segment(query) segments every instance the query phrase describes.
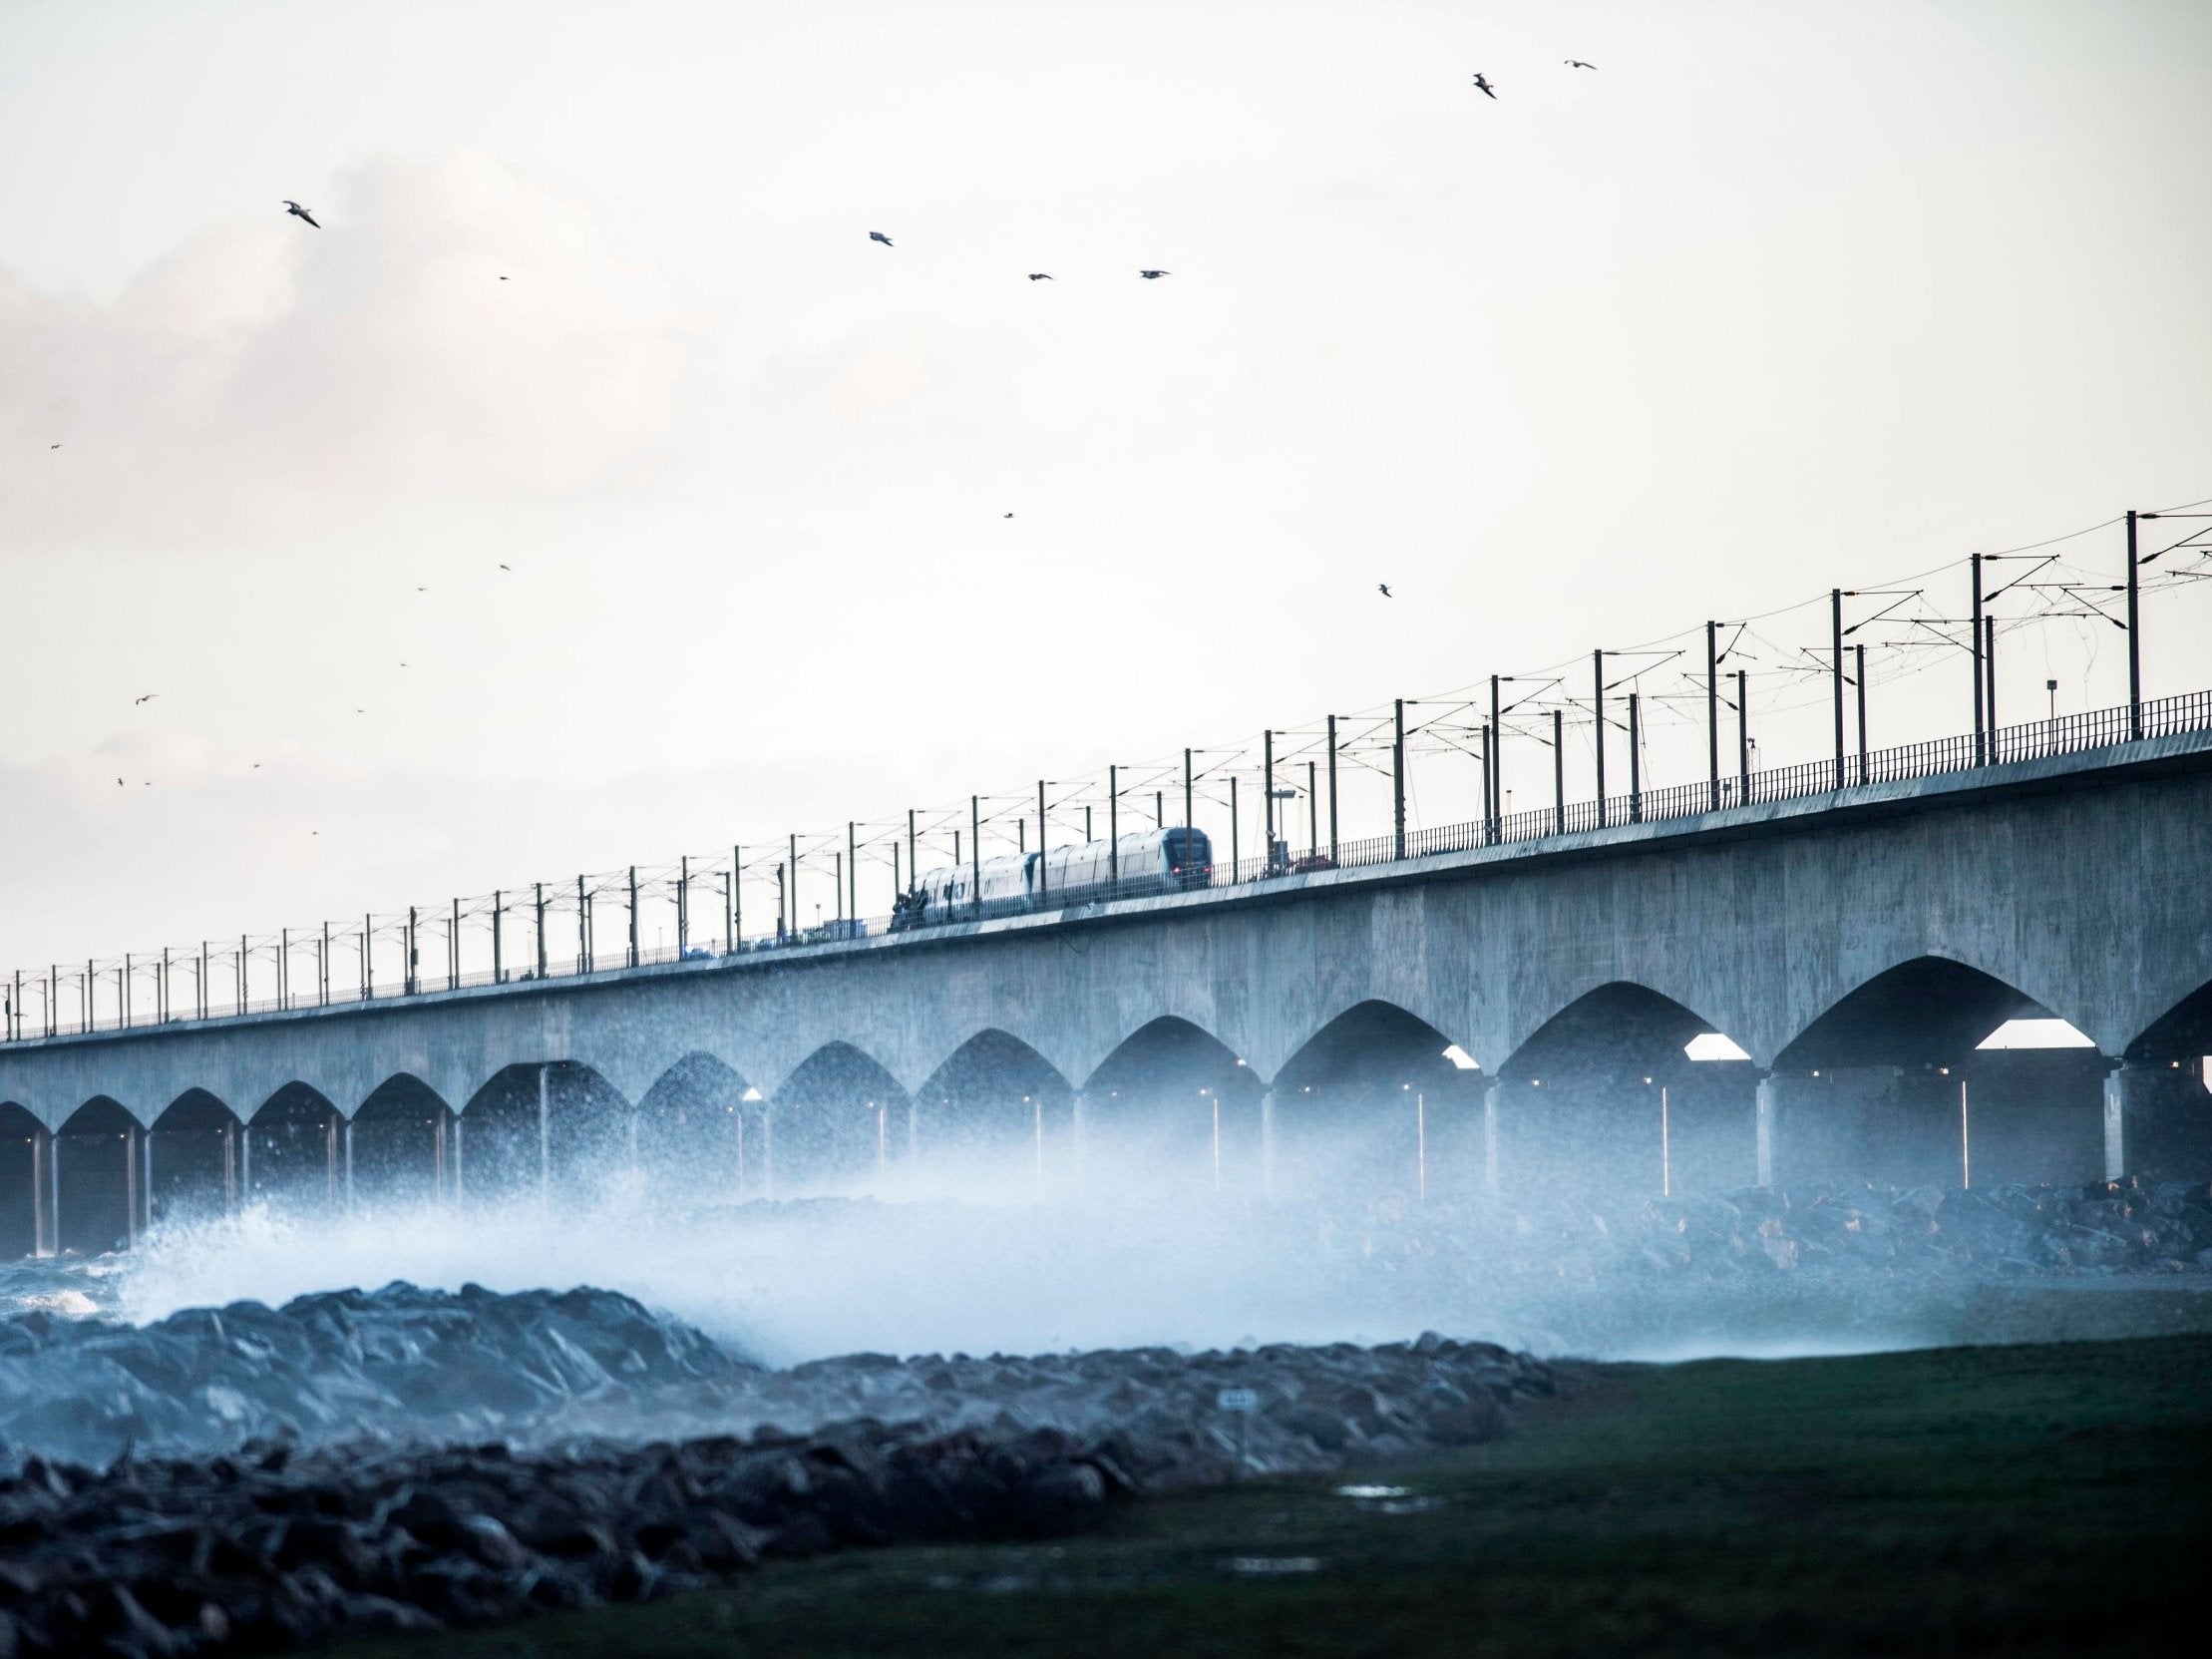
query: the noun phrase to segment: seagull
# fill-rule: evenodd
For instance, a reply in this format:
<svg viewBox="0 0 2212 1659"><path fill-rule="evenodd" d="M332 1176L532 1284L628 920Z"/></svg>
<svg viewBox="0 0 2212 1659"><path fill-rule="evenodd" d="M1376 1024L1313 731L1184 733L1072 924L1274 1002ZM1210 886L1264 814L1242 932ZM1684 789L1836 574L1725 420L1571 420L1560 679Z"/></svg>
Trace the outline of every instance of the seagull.
<svg viewBox="0 0 2212 1659"><path fill-rule="evenodd" d="M1394 598L1387 584L1382 584L1378 583L1377 588L1381 596L1385 598Z"/></svg>
<svg viewBox="0 0 2212 1659"><path fill-rule="evenodd" d="M500 273L497 280L506 281L510 280L509 276Z"/></svg>
<svg viewBox="0 0 2212 1659"><path fill-rule="evenodd" d="M158 696L160 693L149 693L135 698L135 705L142 705Z"/></svg>
<svg viewBox="0 0 2212 1659"><path fill-rule="evenodd" d="M60 443L54 443L49 446L50 450L58 450L64 446Z"/></svg>
<svg viewBox="0 0 2212 1659"><path fill-rule="evenodd" d="M1149 268L1140 270L1139 274L1143 279L1152 280L1165 276L1172 273L1166 270Z"/></svg>
<svg viewBox="0 0 2212 1659"><path fill-rule="evenodd" d="M123 788L125 785L125 780L119 776L116 781L118 786Z"/></svg>
<svg viewBox="0 0 2212 1659"><path fill-rule="evenodd" d="M512 567L502 562L498 567L500 570L512 573Z"/></svg>
<svg viewBox="0 0 2212 1659"><path fill-rule="evenodd" d="M1597 66L1586 61L1570 59L1565 61L1567 67L1591 70L1595 70Z"/></svg>
<svg viewBox="0 0 2212 1659"><path fill-rule="evenodd" d="M289 214L301 218L311 226L319 228L319 224L308 209L297 203L287 200L283 205Z"/></svg>
<svg viewBox="0 0 2212 1659"><path fill-rule="evenodd" d="M1484 74L1478 73L1473 76L1473 87L1495 100L1496 95L1491 85Z"/></svg>
<svg viewBox="0 0 2212 1659"><path fill-rule="evenodd" d="M427 593L428 591L427 587L419 586L416 591L419 593Z"/></svg>
<svg viewBox="0 0 2212 1659"><path fill-rule="evenodd" d="M869 237L872 241L877 242L889 247L894 245L892 238L880 231L873 230L869 232Z"/></svg>
<svg viewBox="0 0 2212 1659"><path fill-rule="evenodd" d="M1014 518L1015 514L1011 512L1007 512L1002 515L1002 519L1010 520Z"/></svg>
<svg viewBox="0 0 2212 1659"><path fill-rule="evenodd" d="M1028 280L1033 282L1039 280L1050 280L1054 279L1049 273L1037 272L1028 273Z"/></svg>

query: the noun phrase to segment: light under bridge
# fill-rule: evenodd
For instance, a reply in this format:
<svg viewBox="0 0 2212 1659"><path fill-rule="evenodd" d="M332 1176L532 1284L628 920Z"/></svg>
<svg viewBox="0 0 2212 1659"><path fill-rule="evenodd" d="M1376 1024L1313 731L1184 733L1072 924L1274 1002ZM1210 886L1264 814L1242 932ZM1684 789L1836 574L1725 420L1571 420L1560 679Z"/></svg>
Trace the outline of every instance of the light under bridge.
<svg viewBox="0 0 2212 1659"><path fill-rule="evenodd" d="M340 1205L408 1195L472 1204L624 1170L710 1200L853 1188L944 1158L993 1158L1048 1192L1118 1146L1208 1189L1290 1197L1345 1184L1469 1194L1544 1170L1627 1191L1717 1189L1827 1172L1919 1184L2204 1172L2212 1145L2212 731L2187 729L2066 753L1509 840L1481 832L1368 864L825 944L5 1043L0 1049L0 1251L106 1250L165 1217L256 1200ZM2091 1047L1989 1051L1989 1034L2024 1016L2066 1021ZM1741 1058L1693 1060L1687 1045L1717 1033Z"/></svg>

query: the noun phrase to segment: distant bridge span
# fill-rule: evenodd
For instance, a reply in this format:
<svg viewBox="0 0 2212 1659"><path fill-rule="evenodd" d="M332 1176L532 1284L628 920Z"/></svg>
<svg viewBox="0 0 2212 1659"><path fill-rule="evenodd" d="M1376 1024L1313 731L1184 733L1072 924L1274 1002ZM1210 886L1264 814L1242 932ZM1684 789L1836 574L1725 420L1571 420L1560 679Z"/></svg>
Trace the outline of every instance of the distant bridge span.
<svg viewBox="0 0 2212 1659"><path fill-rule="evenodd" d="M684 1077L745 1092L729 1110L786 1136L809 1099L856 1092L922 1101L984 1047L1079 1104L1150 1044L1230 1064L1268 1121L1279 1091L1348 1086L1362 1052L1385 1069L1435 1065L1446 1041L1473 1063L1432 1078L1483 1104L1485 1158L1495 1173L1501 1127L1533 1114L1543 1083L1679 1066L1682 1041L1712 1030L1735 1041L1757 1178L1773 1178L1820 1099L1791 1091L1820 1072L1964 1066L1991 1029L2023 1012L2059 1016L2093 1040L2105 1173L2203 1152L2209 1111L2198 1059L2212 1046L2212 734L2196 731L2062 756L1409 861L820 946L10 1044L0 1050L0 1107L29 1149L37 1242L54 1245L55 1134L114 1134L129 1148L129 1227L140 1226L161 1187L140 1136L184 1100L226 1136L270 1110L320 1112L333 1160L366 1105L400 1091L445 1123L466 1120L516 1068L555 1067L632 1109Z"/></svg>

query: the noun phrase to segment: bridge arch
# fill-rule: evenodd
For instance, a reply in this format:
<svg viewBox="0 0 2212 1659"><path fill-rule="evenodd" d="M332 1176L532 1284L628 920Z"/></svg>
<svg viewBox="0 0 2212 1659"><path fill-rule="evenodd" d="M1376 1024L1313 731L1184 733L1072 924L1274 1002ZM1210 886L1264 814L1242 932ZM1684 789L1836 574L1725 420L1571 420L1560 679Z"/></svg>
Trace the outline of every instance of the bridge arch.
<svg viewBox="0 0 2212 1659"><path fill-rule="evenodd" d="M144 1160L148 1186L147 1212L150 1223L203 1218L225 1214L237 1204L239 1159L244 1123L226 1102L206 1088L194 1086L184 1090L159 1113L147 1131L148 1144Z"/></svg>
<svg viewBox="0 0 2212 1659"><path fill-rule="evenodd" d="M1367 1197L1471 1190L1480 1182L1480 1072L1451 1056L1465 1051L1432 1023L1394 1002L1370 998L1343 1009L1300 1043L1275 1076L1273 1088L1275 1186L1294 1192L1342 1185Z"/></svg>
<svg viewBox="0 0 2212 1659"><path fill-rule="evenodd" d="M452 1187L468 1201L540 1195L553 1187L589 1188L627 1170L634 1161L634 1115L628 1101L595 1067L570 1058L513 1064L502 1068L475 1091L461 1111Z"/></svg>
<svg viewBox="0 0 2212 1659"><path fill-rule="evenodd" d="M1026 1040L995 1026L967 1037L915 1091L906 1123L907 1148L918 1163L939 1177L956 1176L960 1182L1032 1194L1074 1172L1074 1090L1067 1079Z"/></svg>
<svg viewBox="0 0 2212 1659"><path fill-rule="evenodd" d="M44 1124L25 1105L12 1100L0 1100L0 1260L33 1255L41 1248L40 1223L44 1203L35 1186L43 1174L38 1148L39 1138L46 1132Z"/></svg>
<svg viewBox="0 0 2212 1659"><path fill-rule="evenodd" d="M309 1208L333 1205L340 1196L343 1117L333 1101L317 1087L296 1078L282 1084L247 1115L242 1133L240 1161L240 1191L246 1201L260 1201L286 1208Z"/></svg>
<svg viewBox="0 0 2212 1659"><path fill-rule="evenodd" d="M412 1072L398 1071L384 1078L363 1097L346 1126L351 1201L372 1204L422 1202L450 1191L454 1113L445 1098L426 1081Z"/></svg>
<svg viewBox="0 0 2212 1659"><path fill-rule="evenodd" d="M112 1096L95 1095L76 1108L55 1131L53 1146L56 1193L55 1243L58 1250L92 1256L126 1247L137 1235L142 1127L137 1117Z"/></svg>
<svg viewBox="0 0 2212 1659"><path fill-rule="evenodd" d="M1986 1185L2011 1179L2093 1180L2102 1169L2103 1075L2112 1063L2093 1047L1984 1049L1981 1045L2011 1021L2063 1018L2013 983L1958 958L1930 953L1901 960L1868 977L1808 1022L1777 1052L1761 1108L1768 1177L1779 1182L1842 1174L1899 1185Z"/></svg>
<svg viewBox="0 0 2212 1659"><path fill-rule="evenodd" d="M2204 1057L2212 1054L2212 981L2207 981L2172 1005L2125 1043L2121 1052L2127 1064L2172 1066L2178 1060L2186 1070L2193 1061L2200 1071Z"/></svg>
<svg viewBox="0 0 2212 1659"><path fill-rule="evenodd" d="M1694 1039L1727 1037L1711 1021L1668 995L1635 981L1615 980L1585 991L1544 1020L1500 1063L1488 1107L1497 1181L1506 1189L1566 1180L1584 1191L1596 1189L1626 1197L1744 1187L1756 1180L1755 1100L1759 1069L1747 1058L1693 1058L1689 1050Z"/></svg>
<svg viewBox="0 0 2212 1659"><path fill-rule="evenodd" d="M1187 1017L1162 1013L1125 1035L1091 1071L1082 1084L1081 1144L1088 1182L1103 1189L1242 1190L1258 1187L1262 1172L1262 1078L1224 1040Z"/></svg>
<svg viewBox="0 0 2212 1659"><path fill-rule="evenodd" d="M736 1201L747 1195L748 1153L757 1162L759 1095L743 1075L716 1054L695 1049L670 1063L639 1097L636 1113L638 1161L652 1192L678 1194L695 1200Z"/></svg>
<svg viewBox="0 0 2212 1659"><path fill-rule="evenodd" d="M874 1056L852 1043L837 1039L821 1045L800 1062L769 1099L763 1150L763 1186L772 1194L843 1191L872 1186L887 1169L892 1153L892 1127L907 1121L911 1099L891 1071Z"/></svg>

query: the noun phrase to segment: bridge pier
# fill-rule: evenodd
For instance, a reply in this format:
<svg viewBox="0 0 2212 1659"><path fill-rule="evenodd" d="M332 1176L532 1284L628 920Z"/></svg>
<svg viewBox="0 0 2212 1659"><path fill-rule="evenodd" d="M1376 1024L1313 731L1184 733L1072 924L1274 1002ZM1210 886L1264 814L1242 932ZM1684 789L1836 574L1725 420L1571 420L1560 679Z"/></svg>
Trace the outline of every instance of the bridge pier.
<svg viewBox="0 0 2212 1659"><path fill-rule="evenodd" d="M2103 1081L2104 1176L2109 1181L2132 1175L2148 1178L2201 1179L2212 1169L2212 1093L2207 1090L2201 1072L2181 1063L2162 1064L2122 1063L2108 1072Z"/></svg>
<svg viewBox="0 0 2212 1659"><path fill-rule="evenodd" d="M1482 1098L1482 1186L1486 1194L1496 1195L1500 1186L1500 1122L1504 1079L1493 1077L1485 1083Z"/></svg>
<svg viewBox="0 0 2212 1659"><path fill-rule="evenodd" d="M50 1191L53 1135L47 1129L40 1127L35 1129L29 1139L29 1178L31 1193L31 1219L32 1223L31 1254L40 1258L54 1253Z"/></svg>
<svg viewBox="0 0 2212 1659"><path fill-rule="evenodd" d="M45 1245L42 1253L48 1256L59 1256L61 1249L59 1153L60 1136L50 1132L43 1136L44 1164L43 1194L45 1199Z"/></svg>
<svg viewBox="0 0 2212 1659"><path fill-rule="evenodd" d="M550 1066L542 1064L536 1068L536 1103L538 1136L539 1194L542 1203L550 1202L552 1177L551 1141Z"/></svg>
<svg viewBox="0 0 2212 1659"><path fill-rule="evenodd" d="M1784 1084L1782 1078L1771 1072L1761 1072L1757 1077L1754 1096L1755 1152L1755 1183L1762 1188L1776 1185L1775 1172L1782 1128Z"/></svg>

